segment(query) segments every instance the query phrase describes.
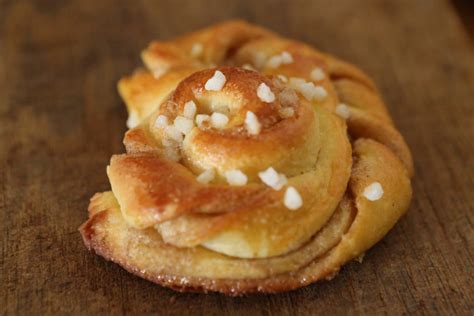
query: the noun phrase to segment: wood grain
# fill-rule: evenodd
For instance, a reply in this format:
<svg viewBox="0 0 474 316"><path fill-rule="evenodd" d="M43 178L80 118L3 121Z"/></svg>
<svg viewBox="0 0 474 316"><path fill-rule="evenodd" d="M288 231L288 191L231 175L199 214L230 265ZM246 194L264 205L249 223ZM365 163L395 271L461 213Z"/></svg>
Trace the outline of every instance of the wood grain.
<svg viewBox="0 0 474 316"><path fill-rule="evenodd" d="M474 311L474 237L473 230L474 214L474 146L474 55L467 35L450 3L443 0L411 1L346 0L336 1L111 1L67 0L19 1L0 0L0 314L170 314L241 315L354 313L359 314L419 314L472 315ZM412 149L415 161L414 198L410 210L388 236L366 254L363 264L349 263L333 281L319 283L290 293L229 298L219 295L179 294L139 279L86 250L76 228L86 219L87 202L93 193L110 187L104 170L111 155L123 151L121 141L125 127L126 113L115 87L117 80L139 64L139 51L153 38L165 39L230 17L242 17L294 38L302 40L357 64L373 76L384 96L396 123Z"/></svg>

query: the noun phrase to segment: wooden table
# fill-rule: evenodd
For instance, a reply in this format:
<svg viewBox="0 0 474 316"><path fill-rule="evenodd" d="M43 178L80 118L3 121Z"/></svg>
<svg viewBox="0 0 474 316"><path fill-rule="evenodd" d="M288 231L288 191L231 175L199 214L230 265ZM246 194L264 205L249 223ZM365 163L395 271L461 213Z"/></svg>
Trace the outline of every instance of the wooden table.
<svg viewBox="0 0 474 316"><path fill-rule="evenodd" d="M312 1L169 1L18 1L0 0L0 309L0 314L42 315L47 314L224 314L305 314L352 313L474 314L473 158L474 148L474 54L469 38L451 4L442 0L415 1L411 0L383 1L376 0ZM220 295L179 294L142 280L86 250L77 229L86 218L88 200L94 192L110 188L104 169L112 154L124 151L121 142L125 128L126 112L115 88L117 80L140 64L139 51L153 38L165 39L230 17L241 17L261 24L290 37L302 40L357 64L374 77L384 95L394 119L413 151L415 162L414 199L408 213L385 239L368 252L363 263L349 263L334 280L322 282L290 293L231 298Z"/></svg>

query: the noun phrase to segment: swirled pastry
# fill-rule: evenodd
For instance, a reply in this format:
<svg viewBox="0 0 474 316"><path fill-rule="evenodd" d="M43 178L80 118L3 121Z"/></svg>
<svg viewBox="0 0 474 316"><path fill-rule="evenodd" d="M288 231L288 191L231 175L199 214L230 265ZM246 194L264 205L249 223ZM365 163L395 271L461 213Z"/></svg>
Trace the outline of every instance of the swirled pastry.
<svg viewBox="0 0 474 316"><path fill-rule="evenodd" d="M385 235L407 209L411 198L412 158L404 140L394 126L372 81L357 68L301 43L280 37L269 31L242 21L230 21L166 42L152 42L141 55L147 68L119 81L119 91L129 110L128 130L124 139L126 153L113 156L107 169L112 191L96 194L91 200L88 220L79 229L88 248L143 278L177 290L216 291L234 295L252 292L276 292L294 289L334 275L344 263L359 256Z"/></svg>

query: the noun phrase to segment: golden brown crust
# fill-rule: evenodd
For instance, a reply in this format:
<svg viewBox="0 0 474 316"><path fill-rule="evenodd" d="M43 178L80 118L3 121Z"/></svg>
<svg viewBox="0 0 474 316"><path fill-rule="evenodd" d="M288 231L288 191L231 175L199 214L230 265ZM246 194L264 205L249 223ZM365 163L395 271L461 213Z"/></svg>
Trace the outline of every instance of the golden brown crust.
<svg viewBox="0 0 474 316"><path fill-rule="evenodd" d="M87 247L131 272L159 284L182 291L216 291L232 295L255 292L270 293L294 289L324 278L332 277L344 263L360 255L385 235L407 209L411 198L410 178L413 173L413 163L409 149L394 125L371 79L355 67L303 44L282 38L270 32L242 21L230 21L166 42L153 42L142 54L147 69L120 81L119 90L129 109L131 129L125 135L126 154L113 156L107 171L113 191L94 195L89 207L89 219L80 229ZM188 101L193 101L198 114L225 113L229 122L220 129L207 122L199 126L194 125L183 135L172 139L167 128L155 123L163 116L172 123L177 118L185 119ZM288 183L282 190L275 190L262 183L257 174L270 166L288 177ZM287 186L295 187L304 202L298 210L292 212L283 201ZM226 172L235 169L245 172L248 182L244 186L233 186L226 183ZM204 87L217 70L225 77L225 85L216 92ZM259 121L259 132L250 134L246 119L250 110ZM375 182L383 189L383 196L373 199L364 191ZM216 170L212 183L202 183L195 178L207 169ZM263 83L275 96L266 101L257 91ZM311 73L316 68L325 74L317 78ZM251 64L256 70L242 69L243 64Z"/></svg>
<svg viewBox="0 0 474 316"><path fill-rule="evenodd" d="M262 37L273 37L273 33L269 31L241 20L231 20L188 34L166 42L161 42L153 41L142 53L142 58L147 68L153 70L166 71L169 69L181 66L198 65L206 65L211 66L217 64L222 64L226 58L234 54L235 50L247 42ZM193 54L193 46L198 43L202 46L202 52Z"/></svg>
<svg viewBox="0 0 474 316"><path fill-rule="evenodd" d="M87 247L107 259L117 263L130 272L155 283L185 292L190 291L201 291L206 292L215 291L230 295L239 295L256 292L273 293L291 290L310 283L309 279L303 279L292 271L281 274L277 277L263 278L248 278L240 280L222 278L218 279L196 276L169 274L163 271L156 271L155 265L151 265L151 270L136 268L146 266L142 263L136 263L137 257L131 256L127 249L134 239L145 240L149 247L155 251L152 257L157 258L167 258L170 264L182 262L179 258L166 256L166 246L156 232L152 230L133 232L128 232L129 228L123 220L116 204L112 201L105 202L113 197L110 192L104 192L100 198L104 200L105 204L109 204L109 208L92 216L80 229ZM306 245L306 249L292 254L292 261L300 260L302 271L312 264L307 254L314 255L327 256L325 252L330 251L340 237L348 228L354 217L354 210L346 199L345 204L334 215L327 227L316 236ZM331 278L337 270L330 268L325 268L318 272L321 278ZM318 247L319 242L334 238L325 248ZM256 265L241 259L237 264L243 266ZM257 265L263 266L268 265L268 262L261 262Z"/></svg>
<svg viewBox="0 0 474 316"><path fill-rule="evenodd" d="M134 229L126 223L121 215L118 204L111 192L99 193L91 200L90 219L81 227L81 232L88 246L104 257L118 263L131 272L156 283L182 291L217 291L232 295L238 295L254 292L264 292L269 293L290 290L313 282L318 279L332 277L345 262L361 254L387 233L408 205L411 195L408 176L400 174L402 164L384 146L374 141L362 139L355 143L356 163L352 171L353 175L350 185L350 195L345 196L324 228L302 247L284 256L256 260L227 257L200 247L190 248L177 248L164 242L159 234L153 229L141 230ZM361 197L361 191L375 177L382 181L388 199L371 202ZM388 170L383 179L379 177L381 170ZM228 278L229 273L235 278Z"/></svg>
<svg viewBox="0 0 474 316"><path fill-rule="evenodd" d="M148 70L140 69L134 72L131 76L122 78L118 84L118 91L125 102L127 106L128 111L139 118L144 118L151 114L175 88L180 81L199 69L198 67L189 66L176 68L172 72L168 72L158 77ZM136 123L129 122L129 128L137 126Z"/></svg>

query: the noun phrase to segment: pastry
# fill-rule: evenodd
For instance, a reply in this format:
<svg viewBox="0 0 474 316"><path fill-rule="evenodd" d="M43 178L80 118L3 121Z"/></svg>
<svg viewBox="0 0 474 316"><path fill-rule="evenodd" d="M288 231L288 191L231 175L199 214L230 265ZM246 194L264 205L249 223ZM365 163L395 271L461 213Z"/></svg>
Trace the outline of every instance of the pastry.
<svg viewBox="0 0 474 316"><path fill-rule="evenodd" d="M272 32L243 21L229 21L165 42L152 42L141 54L146 67L119 81L118 88L129 112L128 129L124 137L126 153L113 156L107 169L112 191L94 194L89 206L89 219L79 228L86 246L100 255L142 278L179 291L214 291L234 295L256 292L271 293L295 289L319 280L332 278L345 263L360 256L387 233L408 208L412 192L410 179L414 173L410 150L394 125L371 79L354 66L302 43L281 37Z"/></svg>

